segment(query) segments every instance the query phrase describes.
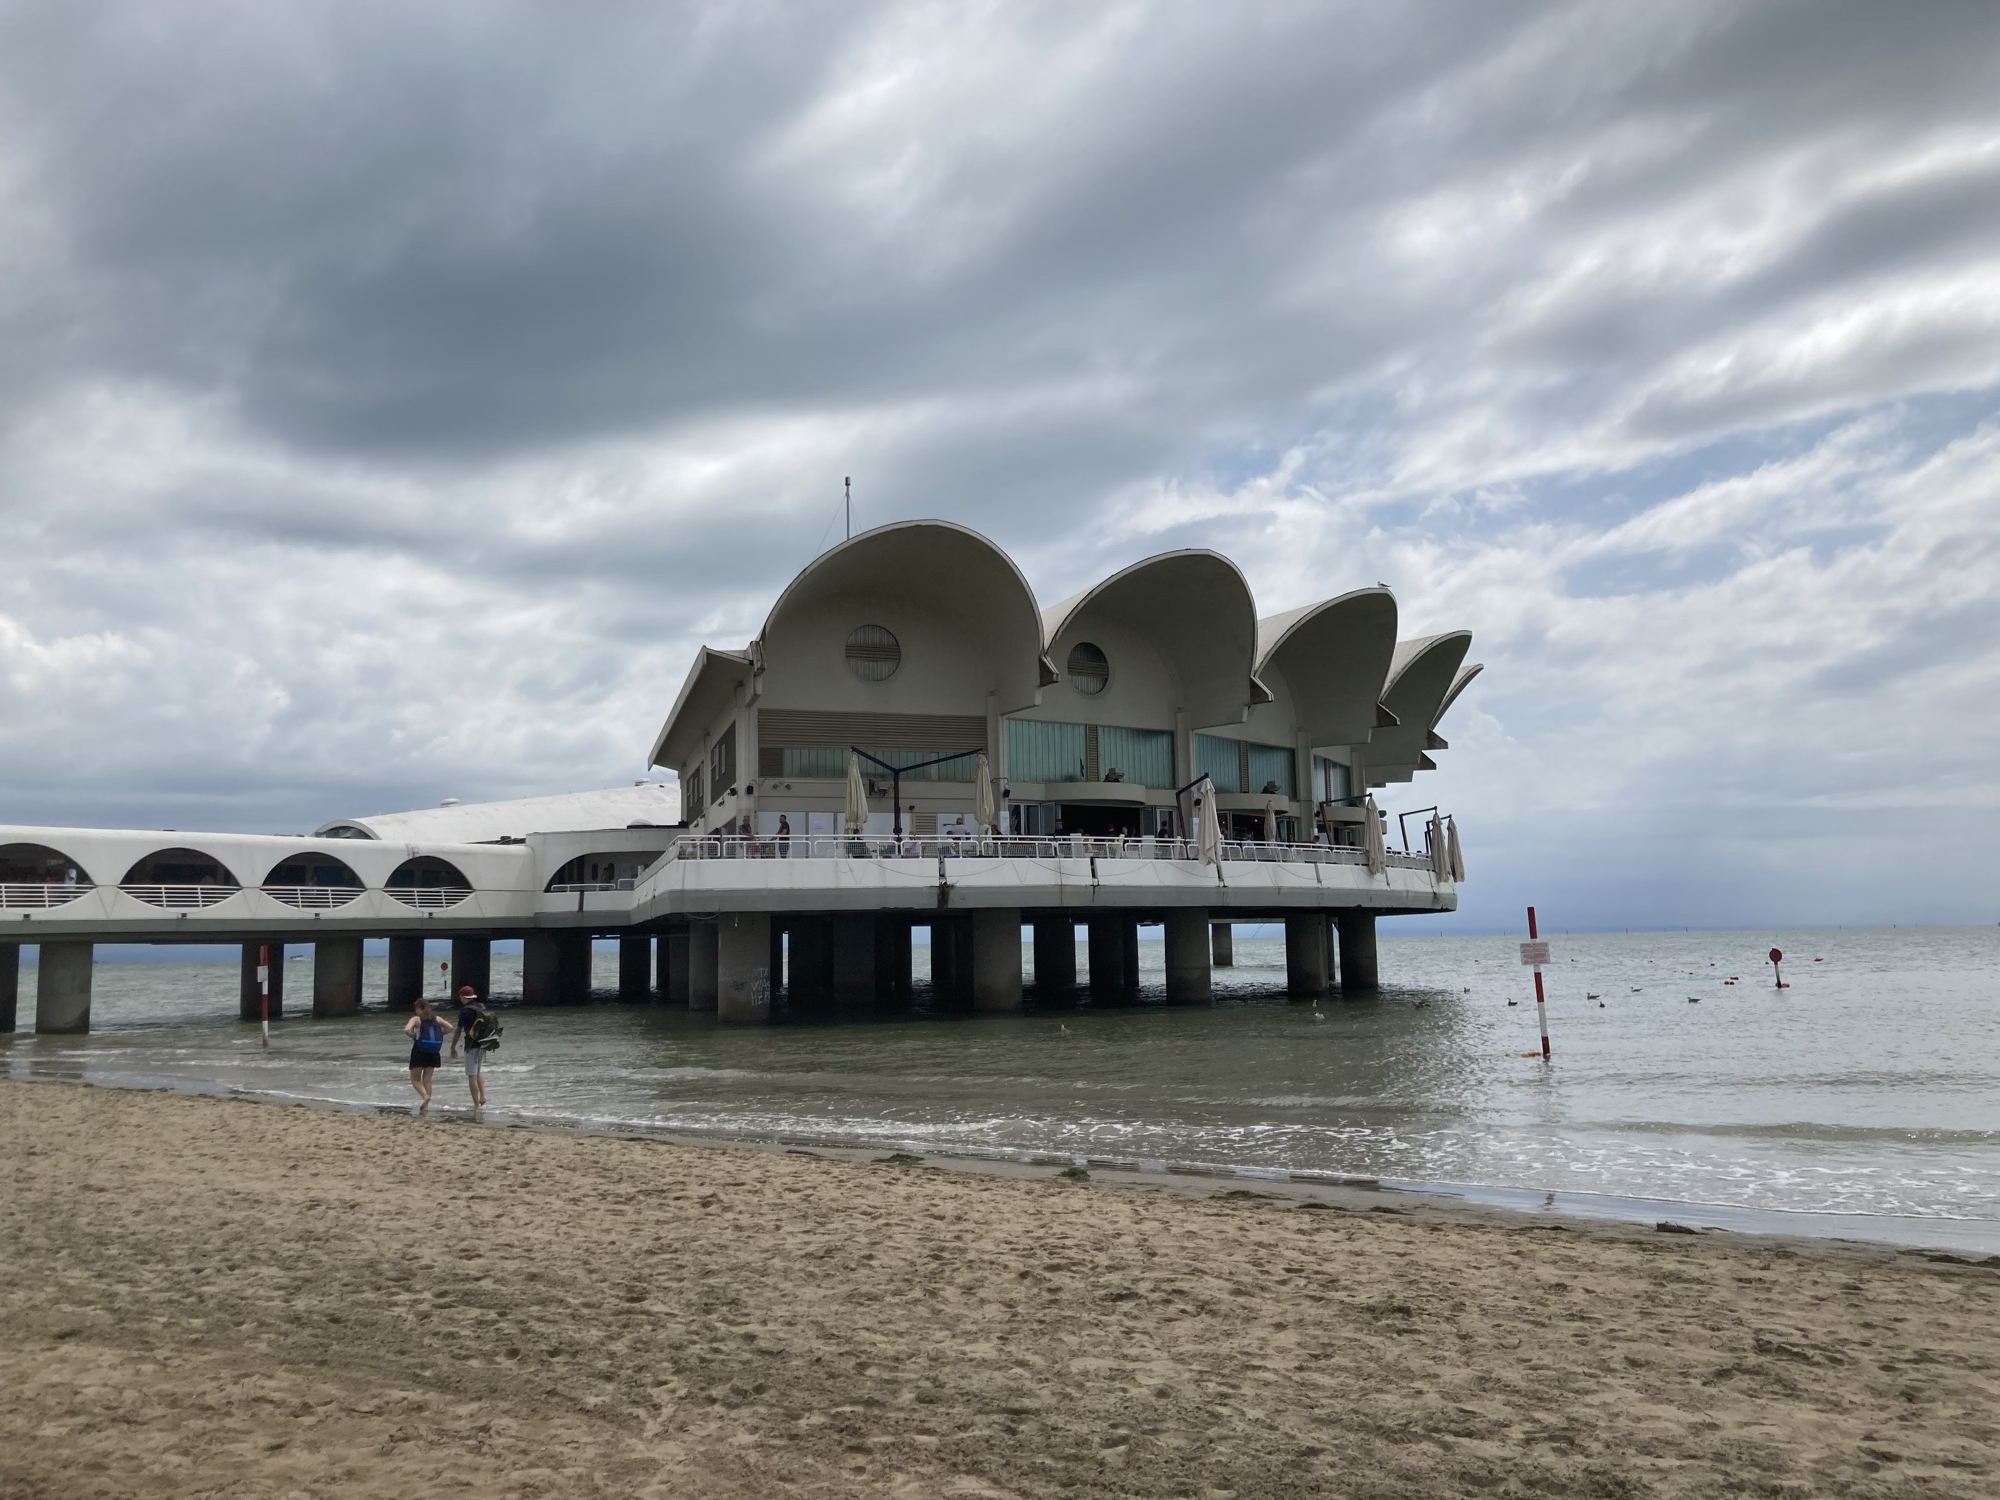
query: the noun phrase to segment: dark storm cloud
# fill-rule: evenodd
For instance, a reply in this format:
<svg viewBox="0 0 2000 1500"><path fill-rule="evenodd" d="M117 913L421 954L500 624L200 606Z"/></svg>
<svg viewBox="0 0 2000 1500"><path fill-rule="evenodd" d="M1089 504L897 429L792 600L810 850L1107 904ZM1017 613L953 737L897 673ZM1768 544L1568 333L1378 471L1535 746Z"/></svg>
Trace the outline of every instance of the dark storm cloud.
<svg viewBox="0 0 2000 1500"><path fill-rule="evenodd" d="M1 815L287 827L434 798L548 791L631 775L699 640L740 646L787 577L840 529L840 478L854 474L859 522L942 514L990 533L1021 557L1045 603L1161 547L1213 544L1244 561L1266 610L1388 579L1412 630L1471 624L1491 669L1446 730L1455 748L1426 793L1525 827L1549 808L1667 807L1689 785L1741 806L1922 799L2000 746L1969 706L1997 679L1985 568L2000 461L2000 12L1985 4L674 6L104 3L0 6L0 681Z"/></svg>

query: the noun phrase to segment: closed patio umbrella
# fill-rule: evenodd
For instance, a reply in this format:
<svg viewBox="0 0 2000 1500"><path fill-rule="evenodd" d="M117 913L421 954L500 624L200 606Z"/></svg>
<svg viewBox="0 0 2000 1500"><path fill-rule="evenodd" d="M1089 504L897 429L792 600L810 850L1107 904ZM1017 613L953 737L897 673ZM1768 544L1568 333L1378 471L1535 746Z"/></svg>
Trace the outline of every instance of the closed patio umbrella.
<svg viewBox="0 0 2000 1500"><path fill-rule="evenodd" d="M992 836L997 830L997 811L989 762L986 754L983 750L977 757L975 772L975 820L982 836Z"/></svg>
<svg viewBox="0 0 2000 1500"><path fill-rule="evenodd" d="M1434 813L1429 823L1428 831L1429 855L1434 876L1441 881L1450 879L1450 869L1444 828L1441 819Z"/></svg>
<svg viewBox="0 0 2000 1500"><path fill-rule="evenodd" d="M1465 881L1465 871L1460 840L1454 818L1447 818L1447 835L1449 870L1454 884Z"/></svg>
<svg viewBox="0 0 2000 1500"><path fill-rule="evenodd" d="M846 818L849 835L860 836L865 832L869 811L865 784L862 776L858 755L850 751L847 773Z"/></svg>
<svg viewBox="0 0 2000 1500"><path fill-rule="evenodd" d="M1195 790L1195 806L1197 855L1201 862L1219 866L1221 858L1220 815L1215 805L1216 799L1215 789L1212 781L1204 777Z"/></svg>
<svg viewBox="0 0 2000 1500"><path fill-rule="evenodd" d="M1371 793L1365 800L1364 847L1366 865L1371 874L1381 874L1386 868L1386 853L1383 836L1381 816Z"/></svg>

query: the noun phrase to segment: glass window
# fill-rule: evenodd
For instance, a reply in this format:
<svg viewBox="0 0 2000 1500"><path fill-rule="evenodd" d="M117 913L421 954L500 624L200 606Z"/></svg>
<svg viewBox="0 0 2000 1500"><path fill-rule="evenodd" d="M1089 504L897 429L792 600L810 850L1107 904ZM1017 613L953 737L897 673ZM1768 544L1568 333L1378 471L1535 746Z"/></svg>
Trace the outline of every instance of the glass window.
<svg viewBox="0 0 2000 1500"><path fill-rule="evenodd" d="M1208 775L1218 793L1236 793L1242 790L1239 761L1239 741L1197 733L1194 737L1195 775Z"/></svg>
<svg viewBox="0 0 2000 1500"><path fill-rule="evenodd" d="M1253 743L1248 746L1249 778L1248 790L1256 793L1275 794L1289 798L1294 795L1294 752L1288 748Z"/></svg>
<svg viewBox="0 0 2000 1500"><path fill-rule="evenodd" d="M1025 782L1075 782L1084 779L1085 733L1083 724L1039 722L1009 719L1007 723L1008 777Z"/></svg>
<svg viewBox="0 0 2000 1500"><path fill-rule="evenodd" d="M1106 775L1115 768L1123 781L1143 786L1171 788L1174 784L1172 736L1168 731L1104 726L1099 729L1099 758Z"/></svg>
<svg viewBox="0 0 2000 1500"><path fill-rule="evenodd" d="M1338 802L1351 796L1350 768L1347 764L1325 757L1315 756L1316 791L1320 800Z"/></svg>
<svg viewBox="0 0 2000 1500"><path fill-rule="evenodd" d="M816 747L788 748L781 750L781 774L788 778L843 778L846 773L847 751L836 747Z"/></svg>
<svg viewBox="0 0 2000 1500"><path fill-rule="evenodd" d="M874 682L888 680L900 667L900 645L894 634L885 627L869 624L857 627L848 637L845 648L846 661L851 671L864 680Z"/></svg>
<svg viewBox="0 0 2000 1500"><path fill-rule="evenodd" d="M1100 694L1108 684L1108 661L1103 651L1094 644L1085 642L1074 646L1067 657L1066 672L1073 686L1080 692L1088 696Z"/></svg>

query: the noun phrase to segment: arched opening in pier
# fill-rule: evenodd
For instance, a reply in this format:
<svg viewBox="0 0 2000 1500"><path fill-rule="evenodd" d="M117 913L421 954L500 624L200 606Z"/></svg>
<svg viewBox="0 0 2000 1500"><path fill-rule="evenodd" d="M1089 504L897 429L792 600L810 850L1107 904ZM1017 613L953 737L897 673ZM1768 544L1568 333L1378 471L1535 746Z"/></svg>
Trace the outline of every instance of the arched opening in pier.
<svg viewBox="0 0 2000 1500"><path fill-rule="evenodd" d="M240 882L226 866L209 854L186 848L172 848L151 853L135 863L126 873L120 884L125 893L150 904L174 909L209 906L227 898L240 889Z"/></svg>
<svg viewBox="0 0 2000 1500"><path fill-rule="evenodd" d="M642 873L660 858L664 850L634 850L626 851L595 852L575 857L559 868L544 890L552 893L584 889L629 889Z"/></svg>
<svg viewBox="0 0 2000 1500"><path fill-rule="evenodd" d="M44 908L63 904L83 894L95 885L90 876L78 862L56 849L38 844L12 843L0 846L0 906L31 906Z"/></svg>
<svg viewBox="0 0 2000 1500"><path fill-rule="evenodd" d="M288 857L269 871L261 885L266 894L289 905L322 908L343 905L363 894L363 881L344 862L321 852L306 852Z"/></svg>
<svg viewBox="0 0 2000 1500"><path fill-rule="evenodd" d="M436 908L455 904L471 894L472 884L458 868L447 861L431 856L419 856L403 862L390 876L385 887L389 894L405 904L422 908Z"/></svg>

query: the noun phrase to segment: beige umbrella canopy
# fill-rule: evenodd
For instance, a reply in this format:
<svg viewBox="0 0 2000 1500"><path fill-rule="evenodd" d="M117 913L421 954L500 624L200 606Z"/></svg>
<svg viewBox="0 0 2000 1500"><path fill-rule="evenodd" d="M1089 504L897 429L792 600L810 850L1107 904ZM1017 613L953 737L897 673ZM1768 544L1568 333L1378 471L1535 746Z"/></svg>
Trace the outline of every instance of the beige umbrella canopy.
<svg viewBox="0 0 2000 1500"><path fill-rule="evenodd" d="M1382 818L1371 793L1365 800L1364 847L1366 865L1371 874L1381 874L1386 868L1386 852L1382 830Z"/></svg>
<svg viewBox="0 0 2000 1500"><path fill-rule="evenodd" d="M975 771L975 820L983 836L990 836L997 831L997 811L989 763L987 754L983 751L978 754Z"/></svg>
<svg viewBox="0 0 2000 1500"><path fill-rule="evenodd" d="M865 832L869 810L865 784L862 776L858 755L850 750L847 773L846 818L849 834L858 836Z"/></svg>
<svg viewBox="0 0 2000 1500"><path fill-rule="evenodd" d="M1448 857L1450 876L1455 884L1465 881L1465 872L1459 835L1454 818L1449 818L1446 825L1447 830Z"/></svg>
<svg viewBox="0 0 2000 1500"><path fill-rule="evenodd" d="M1201 862L1219 866L1221 858L1220 816L1215 806L1216 797L1213 782L1205 776L1195 789L1195 805L1197 856Z"/></svg>
<svg viewBox="0 0 2000 1500"><path fill-rule="evenodd" d="M1440 880L1450 880L1450 867L1444 826L1437 814L1433 813L1428 826L1428 847L1432 870L1435 877Z"/></svg>

